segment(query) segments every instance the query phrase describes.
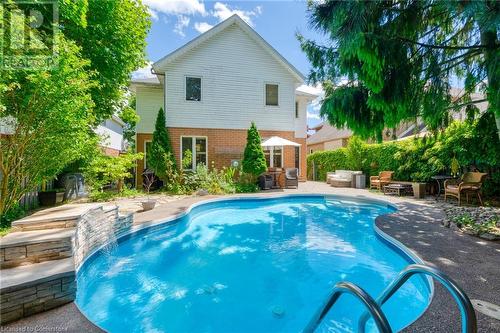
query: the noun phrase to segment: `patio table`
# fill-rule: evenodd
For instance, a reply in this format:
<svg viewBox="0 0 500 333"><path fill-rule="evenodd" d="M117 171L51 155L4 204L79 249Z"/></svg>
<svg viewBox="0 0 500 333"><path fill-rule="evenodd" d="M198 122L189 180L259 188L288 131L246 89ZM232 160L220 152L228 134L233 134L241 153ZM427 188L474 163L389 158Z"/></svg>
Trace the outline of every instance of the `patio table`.
<svg viewBox="0 0 500 333"><path fill-rule="evenodd" d="M442 190L444 187L444 182L449 179L454 179L455 177L447 175L435 175L437 176L432 176L431 179L435 180L437 184L438 188L438 191L435 198L436 198L437 201L440 196L442 191Z"/></svg>
<svg viewBox="0 0 500 333"><path fill-rule="evenodd" d="M284 173L282 170L274 170L272 171L268 171L268 175L269 173L273 178L273 184L272 188L274 189L278 189L282 188L281 184L280 183L280 175Z"/></svg>

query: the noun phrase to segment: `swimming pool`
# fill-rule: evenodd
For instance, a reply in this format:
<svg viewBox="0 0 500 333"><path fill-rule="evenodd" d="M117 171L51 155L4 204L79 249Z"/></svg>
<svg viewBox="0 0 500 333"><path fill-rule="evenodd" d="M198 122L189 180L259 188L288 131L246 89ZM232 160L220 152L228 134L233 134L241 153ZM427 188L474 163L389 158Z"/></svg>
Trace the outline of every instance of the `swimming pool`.
<svg viewBox="0 0 500 333"><path fill-rule="evenodd" d="M288 196L271 199L251 199L221 200L198 205L174 223L165 223L139 230L100 250L86 260L77 273L78 292L76 302L82 312L97 325L110 332L298 332L302 330L327 297L332 287L341 280L353 281L375 298L390 283L400 270L415 260L402 249L397 248L378 234L374 227L374 221L377 216L396 211L393 207L381 203L327 196L311 195L307 196ZM414 277L382 307L394 331L400 330L419 317L429 304L432 292L428 281L420 277ZM340 332L355 332L358 318L364 309L360 302L349 295L343 295L317 331ZM367 325L367 332L377 331L371 319Z"/></svg>

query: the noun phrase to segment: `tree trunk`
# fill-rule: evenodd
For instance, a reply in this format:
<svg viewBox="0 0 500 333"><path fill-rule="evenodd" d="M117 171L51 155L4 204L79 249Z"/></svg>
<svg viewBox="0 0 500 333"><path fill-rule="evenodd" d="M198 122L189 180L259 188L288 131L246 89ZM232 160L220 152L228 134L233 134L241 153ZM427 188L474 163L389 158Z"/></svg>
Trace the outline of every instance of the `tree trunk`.
<svg viewBox="0 0 500 333"><path fill-rule="evenodd" d="M499 42L497 38L497 32L495 28L494 30L481 31L481 43L487 46L484 55L484 63L487 75L488 85L487 91L488 107L489 111L494 113L495 117L498 136L500 140L500 59Z"/></svg>

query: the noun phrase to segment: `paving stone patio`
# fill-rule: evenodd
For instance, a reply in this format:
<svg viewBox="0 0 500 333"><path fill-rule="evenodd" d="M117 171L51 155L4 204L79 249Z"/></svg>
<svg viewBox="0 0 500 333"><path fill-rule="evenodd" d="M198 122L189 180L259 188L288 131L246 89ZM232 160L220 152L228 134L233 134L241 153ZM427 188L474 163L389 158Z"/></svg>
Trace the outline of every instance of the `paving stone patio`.
<svg viewBox="0 0 500 333"><path fill-rule="evenodd" d="M269 192L258 195L271 196L282 193L314 193L337 194L386 200L397 205L399 209L397 213L379 217L376 222L377 226L415 252L429 265L436 267L449 275L464 289L471 299L477 299L500 305L500 274L498 274L500 265L500 244L496 242L489 242L442 226L443 212L439 205L433 204L433 200L418 200L383 195L365 190L359 190L348 188L333 188L323 183L307 182L300 184L299 189ZM73 302L61 307L20 320L2 327L2 329L14 331L28 327L42 327L57 328L65 332L100 332L102 331L86 319L79 311ZM435 295L427 312L415 323L405 330L405 332L460 332L460 319L458 310L451 297L436 282L435 287ZM189 197L164 204L151 211L134 214L136 224L163 219L180 214L193 203L218 196L205 196L203 197ZM500 321L484 315L476 311L479 332L500 332Z"/></svg>

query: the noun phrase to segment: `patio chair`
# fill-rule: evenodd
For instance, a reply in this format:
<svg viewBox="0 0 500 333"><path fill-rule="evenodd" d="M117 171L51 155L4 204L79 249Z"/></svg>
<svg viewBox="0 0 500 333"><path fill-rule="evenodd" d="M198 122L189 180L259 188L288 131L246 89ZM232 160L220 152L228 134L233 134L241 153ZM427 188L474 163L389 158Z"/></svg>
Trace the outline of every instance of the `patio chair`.
<svg viewBox="0 0 500 333"><path fill-rule="evenodd" d="M298 188L298 169L296 168L287 168L285 171L285 187L287 188L291 186Z"/></svg>
<svg viewBox="0 0 500 333"><path fill-rule="evenodd" d="M374 188L378 190L382 190L384 186L388 184L392 181L393 171L381 171L378 176L371 176L370 179L370 189Z"/></svg>
<svg viewBox="0 0 500 333"><path fill-rule="evenodd" d="M467 172L463 174L460 180L452 179L446 180L444 183L445 192L445 196L444 200L446 201L448 196L454 197L458 199L458 205L461 206L461 200L464 193L466 196L466 202L469 203L469 194L476 194L479 200L481 207L483 204L482 199L480 194L482 185L488 173L472 172Z"/></svg>

